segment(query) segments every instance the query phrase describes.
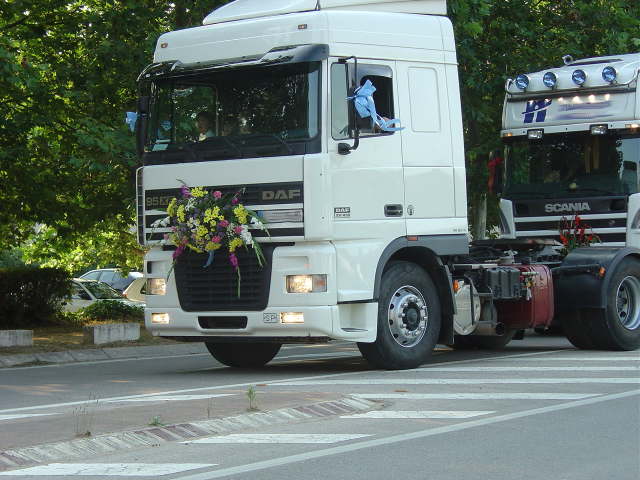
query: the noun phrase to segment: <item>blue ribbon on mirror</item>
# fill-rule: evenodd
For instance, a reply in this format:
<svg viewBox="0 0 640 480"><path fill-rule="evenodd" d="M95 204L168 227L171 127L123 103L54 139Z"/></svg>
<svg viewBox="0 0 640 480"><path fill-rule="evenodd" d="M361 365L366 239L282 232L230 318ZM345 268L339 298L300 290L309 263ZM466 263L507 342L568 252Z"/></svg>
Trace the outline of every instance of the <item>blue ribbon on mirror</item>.
<svg viewBox="0 0 640 480"><path fill-rule="evenodd" d="M214 257L214 251L212 250L210 251L209 252L209 256L204 266L203 264L203 268L207 268L208 267L213 263Z"/></svg>
<svg viewBox="0 0 640 480"><path fill-rule="evenodd" d="M400 123L400 119L386 119L382 117L377 113L373 96L376 89L370 80L367 80L364 84L356 89L353 96L348 98L348 100L353 100L357 111L361 118L371 117L373 127L373 124L377 125L382 131L391 132L402 130L405 127L394 127L393 125Z"/></svg>

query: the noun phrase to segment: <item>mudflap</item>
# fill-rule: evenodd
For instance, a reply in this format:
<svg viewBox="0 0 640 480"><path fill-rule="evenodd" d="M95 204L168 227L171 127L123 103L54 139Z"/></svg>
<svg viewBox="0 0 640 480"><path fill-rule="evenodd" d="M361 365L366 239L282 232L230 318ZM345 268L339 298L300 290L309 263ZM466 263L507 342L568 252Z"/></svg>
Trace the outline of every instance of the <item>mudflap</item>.
<svg viewBox="0 0 640 480"><path fill-rule="evenodd" d="M561 265L552 269L555 295L555 313L571 312L586 309L605 309L607 304L606 291L618 264L628 256L640 257L640 249L628 247L601 247L593 246L576 248L567 255Z"/></svg>

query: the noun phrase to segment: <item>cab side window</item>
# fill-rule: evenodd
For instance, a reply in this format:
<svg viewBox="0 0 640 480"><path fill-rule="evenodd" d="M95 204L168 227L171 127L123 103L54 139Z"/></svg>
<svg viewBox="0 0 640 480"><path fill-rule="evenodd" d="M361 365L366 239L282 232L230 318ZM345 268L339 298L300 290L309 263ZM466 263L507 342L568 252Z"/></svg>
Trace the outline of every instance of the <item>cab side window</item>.
<svg viewBox="0 0 640 480"><path fill-rule="evenodd" d="M362 118L357 112L354 116L353 100L345 100L348 97L353 95L354 85L363 86L369 80L376 90L372 97L374 101L376 112L384 120L394 119L393 85L392 72L390 67L384 65L358 64L357 71L358 79L354 78L354 65L334 63L331 69L331 79L332 137L336 140L341 140L353 137L356 125L361 137L392 134L394 132L385 132L375 123L371 117ZM347 91L347 80L350 84Z"/></svg>

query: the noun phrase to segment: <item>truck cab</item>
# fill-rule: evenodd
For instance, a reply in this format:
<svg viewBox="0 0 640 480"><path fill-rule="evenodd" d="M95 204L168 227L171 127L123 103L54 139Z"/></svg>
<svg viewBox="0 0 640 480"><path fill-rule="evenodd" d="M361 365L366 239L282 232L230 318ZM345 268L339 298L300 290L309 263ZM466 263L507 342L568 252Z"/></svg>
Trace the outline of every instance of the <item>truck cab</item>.
<svg viewBox="0 0 640 480"><path fill-rule="evenodd" d="M524 238L528 237L559 238L558 227L560 219L577 215L591 227L601 245L617 247L640 246L638 211L640 204L639 184L640 140L640 97L637 92L638 75L640 71L640 54L627 54L576 60L566 56L566 65L520 76L507 82L502 135L505 146L505 180L500 207L502 236L506 238Z"/></svg>

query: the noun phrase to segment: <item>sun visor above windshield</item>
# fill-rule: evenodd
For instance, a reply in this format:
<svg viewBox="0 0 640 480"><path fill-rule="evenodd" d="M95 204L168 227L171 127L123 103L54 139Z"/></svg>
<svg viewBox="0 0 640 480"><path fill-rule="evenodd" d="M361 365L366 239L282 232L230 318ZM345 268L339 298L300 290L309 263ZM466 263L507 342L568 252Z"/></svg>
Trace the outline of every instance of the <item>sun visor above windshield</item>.
<svg viewBox="0 0 640 480"><path fill-rule="evenodd" d="M385 0L235 0L215 10L204 19L203 24L207 25L225 22L308 11L333 9L352 10L377 11L400 13L426 14L439 15L446 15L446 0L397 0L393 1Z"/></svg>

